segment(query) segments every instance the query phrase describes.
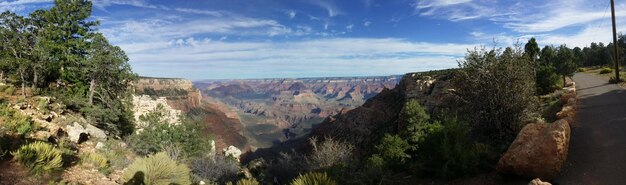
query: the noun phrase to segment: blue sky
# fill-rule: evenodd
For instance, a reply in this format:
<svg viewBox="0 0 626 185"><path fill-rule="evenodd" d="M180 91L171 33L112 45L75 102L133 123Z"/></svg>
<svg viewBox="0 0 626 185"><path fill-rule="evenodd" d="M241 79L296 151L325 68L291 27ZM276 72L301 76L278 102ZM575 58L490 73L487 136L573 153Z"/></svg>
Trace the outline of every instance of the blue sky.
<svg viewBox="0 0 626 185"><path fill-rule="evenodd" d="M462 59L467 50L478 46L505 47L519 42L523 44L531 37L536 37L540 45L565 44L571 47L588 45L592 41L609 43L611 39L611 30L609 0L568 0L554 1L532 0L509 0L505 1L487 0L94 0L93 18L101 21L99 31L104 33L114 45L118 45L126 51L135 72L143 76L190 78L194 80L206 79L301 77L394 75L410 72L457 67L457 61ZM10 10L25 15L35 9L50 8L53 0L0 0L0 11ZM619 32L626 24L626 4L620 1L616 6Z"/></svg>

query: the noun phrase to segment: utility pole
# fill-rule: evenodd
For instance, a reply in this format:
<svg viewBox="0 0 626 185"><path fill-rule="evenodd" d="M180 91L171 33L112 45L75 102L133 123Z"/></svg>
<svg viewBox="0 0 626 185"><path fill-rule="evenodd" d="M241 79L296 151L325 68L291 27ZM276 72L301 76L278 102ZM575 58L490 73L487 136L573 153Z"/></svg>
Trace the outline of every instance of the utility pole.
<svg viewBox="0 0 626 185"><path fill-rule="evenodd" d="M617 39L616 26L615 15L614 0L610 0L611 2L612 23L613 33L613 38L614 52L615 58L614 56L615 63L614 61L615 67L615 75L616 83L618 83L622 80L620 80L619 72L619 59L618 46Z"/></svg>

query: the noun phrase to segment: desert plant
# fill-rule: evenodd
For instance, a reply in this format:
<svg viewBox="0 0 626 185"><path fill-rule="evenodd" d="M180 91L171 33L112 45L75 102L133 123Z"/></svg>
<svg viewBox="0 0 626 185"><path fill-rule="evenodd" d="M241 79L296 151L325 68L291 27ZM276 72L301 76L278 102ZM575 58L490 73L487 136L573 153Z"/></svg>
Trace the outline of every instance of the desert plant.
<svg viewBox="0 0 626 185"><path fill-rule="evenodd" d="M9 95L13 95L16 89L12 86L7 87L4 91L5 93Z"/></svg>
<svg viewBox="0 0 626 185"><path fill-rule="evenodd" d="M175 161L169 158L163 151L154 155L149 156L145 158L140 158L133 162L124 172L122 179L125 182L131 184L148 184L152 185L178 184L191 184L189 177L190 171L184 164L179 164Z"/></svg>
<svg viewBox="0 0 626 185"><path fill-rule="evenodd" d="M312 150L310 154L306 156L306 161L308 165L309 170L316 170L329 168L339 164L347 164L351 160L354 149L354 147L347 143L335 140L329 137L325 138L323 141L319 142L315 136L309 139Z"/></svg>
<svg viewBox="0 0 626 185"><path fill-rule="evenodd" d="M61 168L63 162L62 159L62 152L51 145L46 143L37 141L23 146L15 152L11 152L15 159L29 168L32 172L37 174L42 173L47 173L52 172Z"/></svg>
<svg viewBox="0 0 626 185"><path fill-rule="evenodd" d="M190 165L192 172L198 179L203 180L207 180L215 182L222 183L229 182L235 180L240 170L237 162L223 157L217 157L213 159L207 158L203 158L197 159L192 161Z"/></svg>
<svg viewBox="0 0 626 185"><path fill-rule="evenodd" d="M613 71L613 69L607 67L603 67L599 72L599 74L605 74L612 73Z"/></svg>
<svg viewBox="0 0 626 185"><path fill-rule="evenodd" d="M106 170L109 166L109 161L102 155L98 153L90 152L80 155L80 159L81 163L88 164L90 164L97 168L101 170Z"/></svg>
<svg viewBox="0 0 626 185"><path fill-rule="evenodd" d="M464 60L459 62L460 69L452 81L454 87L453 96L457 104L452 106L462 113L461 118L467 119L475 136L479 136L481 141L495 145L507 146L515 137L524 125L524 120L529 111L536 106L534 99L535 93L535 79L532 61L523 55L520 49L508 49L508 52L500 52L500 50L487 50L483 48L469 51Z"/></svg>
<svg viewBox="0 0 626 185"><path fill-rule="evenodd" d="M329 177L326 173L313 172L302 175L300 175L291 182L291 185L334 185L337 183Z"/></svg>
<svg viewBox="0 0 626 185"><path fill-rule="evenodd" d="M614 84L619 83L625 81L622 79L623 77L618 80L614 77L610 77L609 82L609 83Z"/></svg>
<svg viewBox="0 0 626 185"><path fill-rule="evenodd" d="M248 179L242 179L237 182L236 185L258 185L260 184L256 179L252 178Z"/></svg>
<svg viewBox="0 0 626 185"><path fill-rule="evenodd" d="M1 104L0 107L0 116L2 120L3 120L5 124L4 124L8 131L14 132L19 134L22 135L26 134L38 129L38 125L32 121L30 117L23 114L3 104Z"/></svg>

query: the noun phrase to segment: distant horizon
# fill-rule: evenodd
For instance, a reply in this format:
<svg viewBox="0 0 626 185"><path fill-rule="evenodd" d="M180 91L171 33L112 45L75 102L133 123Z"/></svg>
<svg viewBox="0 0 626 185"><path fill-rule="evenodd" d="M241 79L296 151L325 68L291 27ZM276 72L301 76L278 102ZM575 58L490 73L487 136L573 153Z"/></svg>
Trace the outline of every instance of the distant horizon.
<svg viewBox="0 0 626 185"><path fill-rule="evenodd" d="M611 42L611 30L609 1L575 0L565 2L532 0L528 1L433 0L394 0L390 1L374 0L341 1L333 0L300 1L244 0L169 1L163 0L94 0L92 19L101 21L98 31L103 33L112 43L121 47L128 55L133 71L143 76L175 77L195 80L210 79L247 79L339 76L380 76L459 67L456 62L464 57L468 49L484 46L506 47L518 43L524 43L531 37L537 38L538 46L567 44L570 48L587 46L592 42ZM25 16L36 9L49 9L53 4L53 0L9 0L0 2L0 11L12 11ZM626 32L626 2L620 1L616 4L618 32Z"/></svg>

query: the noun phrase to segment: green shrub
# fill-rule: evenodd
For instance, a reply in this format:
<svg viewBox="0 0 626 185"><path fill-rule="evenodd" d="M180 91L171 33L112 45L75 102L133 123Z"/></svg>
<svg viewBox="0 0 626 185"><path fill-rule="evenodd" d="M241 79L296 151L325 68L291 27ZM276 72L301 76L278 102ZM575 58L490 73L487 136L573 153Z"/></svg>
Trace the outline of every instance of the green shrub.
<svg viewBox="0 0 626 185"><path fill-rule="evenodd" d="M559 84L562 84L561 79L561 78L556 72L555 68L551 66L539 66L536 72L536 82L537 94L541 95L550 93L558 89L559 88Z"/></svg>
<svg viewBox="0 0 626 185"><path fill-rule="evenodd" d="M40 98L38 102L37 108L41 111L48 113L47 112L49 111L48 106L49 100L44 98Z"/></svg>
<svg viewBox="0 0 626 185"><path fill-rule="evenodd" d="M161 152L146 158L140 158L133 162L124 172L122 179L125 182L129 184L149 184L154 185L181 184L191 184L189 177L191 171L183 164L179 164L175 161L171 159L165 153Z"/></svg>
<svg viewBox="0 0 626 185"><path fill-rule="evenodd" d="M3 104L0 104L0 119L4 120L4 125L9 131L23 135L31 132L37 130L39 126L34 122L32 121L30 117L25 115Z"/></svg>
<svg viewBox="0 0 626 185"><path fill-rule="evenodd" d="M612 73L613 71L613 69L606 67L602 68L599 72L599 74L605 74Z"/></svg>
<svg viewBox="0 0 626 185"><path fill-rule="evenodd" d="M425 141L419 151L416 161L417 168L422 172L432 176L451 178L469 175L477 172L481 167L481 161L486 162L489 166L488 159L483 160L484 157L489 155L490 151L488 145L477 143L472 139L470 133L471 129L467 123L461 122L454 118L447 116L442 122L442 127L438 130L434 131Z"/></svg>
<svg viewBox="0 0 626 185"><path fill-rule="evenodd" d="M109 166L109 162L105 156L101 155L102 154L91 152L90 152L80 155L80 159L81 163L86 164L90 164L97 168L101 170L106 170Z"/></svg>
<svg viewBox="0 0 626 185"><path fill-rule="evenodd" d="M0 85L0 92L4 92L5 90L6 89L10 86L7 85Z"/></svg>
<svg viewBox="0 0 626 185"><path fill-rule="evenodd" d="M252 178L248 179L242 179L237 182L236 185L258 185L260 184L256 179Z"/></svg>
<svg viewBox="0 0 626 185"><path fill-rule="evenodd" d="M5 89L4 90L5 93L9 95L13 95L16 90L13 86L10 86Z"/></svg>
<svg viewBox="0 0 626 185"><path fill-rule="evenodd" d="M384 167L397 168L405 164L405 162L411 157L407 152L411 147L407 142L397 135L393 135L385 134L380 144L375 146L376 152L373 156L368 159L368 163L373 166L382 168Z"/></svg>
<svg viewBox="0 0 626 185"><path fill-rule="evenodd" d="M11 153L14 157L14 159L18 161L29 168L30 168L31 172L38 174L41 173L47 173L55 171L61 168L63 163L62 158L62 153L61 151L46 143L37 141L23 146L16 151Z"/></svg>
<svg viewBox="0 0 626 185"><path fill-rule="evenodd" d="M337 183L329 177L326 173L313 172L302 175L301 175L294 179L291 183L291 185L334 185Z"/></svg>
<svg viewBox="0 0 626 185"><path fill-rule="evenodd" d="M187 159L195 157L204 157L210 149L211 144L209 138L201 132L203 130L201 122L185 118L181 119L181 124L177 125L171 125L162 117L166 115L162 106L158 106L155 110L140 117L140 120L148 125L139 133L132 134L127 138L127 142L134 152L140 155L148 155L163 151L167 146L176 146L180 147L181 151L180 155L181 159Z"/></svg>
<svg viewBox="0 0 626 185"><path fill-rule="evenodd" d="M611 78L610 76L609 83L614 84L621 83L619 82L624 82L623 78L622 80L623 76L622 78L621 76L619 80L616 80L616 78L612 76Z"/></svg>
<svg viewBox="0 0 626 185"><path fill-rule="evenodd" d="M578 72L584 72L588 71L588 69L584 67L582 67L578 69Z"/></svg>
<svg viewBox="0 0 626 185"><path fill-rule="evenodd" d="M498 50L487 50L483 48L471 51L467 54L464 60L459 62L460 68L451 82L455 90L452 97L456 100L454 105L448 105L461 112L459 116L467 120L471 127L474 136L478 136L480 141L495 146L508 146L515 138L525 123L524 121L529 112L536 107L535 96L536 92L535 87L534 64L528 57L524 56L519 48L508 49L509 53Z"/></svg>

